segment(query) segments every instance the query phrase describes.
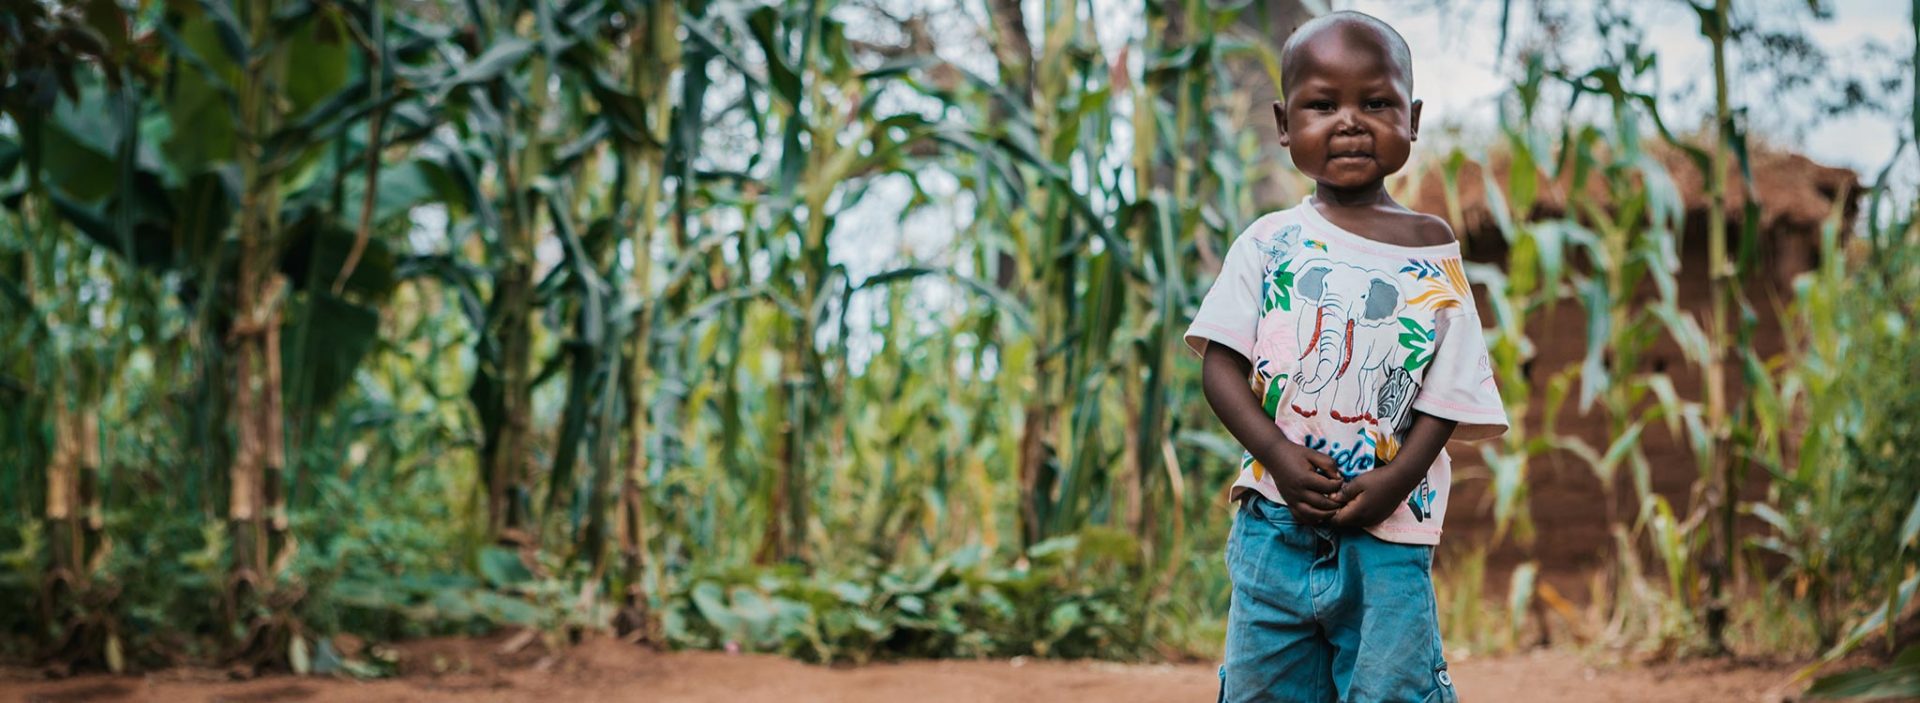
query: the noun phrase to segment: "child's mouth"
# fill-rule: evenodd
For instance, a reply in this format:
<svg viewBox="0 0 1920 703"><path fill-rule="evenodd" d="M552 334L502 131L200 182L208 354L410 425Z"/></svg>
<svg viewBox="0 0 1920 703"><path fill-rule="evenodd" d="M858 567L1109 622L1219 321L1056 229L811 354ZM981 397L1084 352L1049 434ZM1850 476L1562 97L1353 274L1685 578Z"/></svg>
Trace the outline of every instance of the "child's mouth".
<svg viewBox="0 0 1920 703"><path fill-rule="evenodd" d="M1364 152L1341 152L1330 155L1328 160L1330 164L1357 164L1373 161L1372 155Z"/></svg>

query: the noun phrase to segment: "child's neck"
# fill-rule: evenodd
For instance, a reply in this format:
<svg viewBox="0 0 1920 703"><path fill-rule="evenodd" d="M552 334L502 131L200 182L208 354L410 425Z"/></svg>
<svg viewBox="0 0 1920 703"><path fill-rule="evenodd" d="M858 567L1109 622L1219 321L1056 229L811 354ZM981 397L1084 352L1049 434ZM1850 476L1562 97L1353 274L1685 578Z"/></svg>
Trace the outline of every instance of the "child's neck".
<svg viewBox="0 0 1920 703"><path fill-rule="evenodd" d="M1369 208L1381 206L1393 206L1395 202L1386 191L1383 180L1351 188L1344 188L1317 182L1314 196L1317 201L1327 206L1339 208Z"/></svg>

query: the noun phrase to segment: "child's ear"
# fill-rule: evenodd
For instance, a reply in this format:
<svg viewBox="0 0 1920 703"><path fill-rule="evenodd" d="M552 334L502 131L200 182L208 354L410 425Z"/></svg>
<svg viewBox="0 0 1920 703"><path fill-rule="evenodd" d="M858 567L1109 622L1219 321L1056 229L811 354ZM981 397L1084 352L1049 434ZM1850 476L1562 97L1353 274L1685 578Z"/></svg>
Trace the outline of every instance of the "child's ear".
<svg viewBox="0 0 1920 703"><path fill-rule="evenodd" d="M1410 118L1411 136L1410 141L1417 141L1418 137L1420 119L1423 105L1423 101L1416 99L1411 104Z"/></svg>
<svg viewBox="0 0 1920 703"><path fill-rule="evenodd" d="M1284 101L1277 100L1272 103L1278 133L1280 146L1284 148L1291 146Z"/></svg>

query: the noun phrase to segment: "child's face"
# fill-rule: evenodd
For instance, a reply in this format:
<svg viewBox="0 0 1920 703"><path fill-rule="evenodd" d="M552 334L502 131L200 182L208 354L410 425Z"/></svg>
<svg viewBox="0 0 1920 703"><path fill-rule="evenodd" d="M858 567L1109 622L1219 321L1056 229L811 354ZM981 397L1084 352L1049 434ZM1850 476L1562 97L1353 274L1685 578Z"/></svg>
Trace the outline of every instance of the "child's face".
<svg viewBox="0 0 1920 703"><path fill-rule="evenodd" d="M1347 189L1375 186L1407 164L1411 142L1416 140L1421 103L1409 97L1410 67L1403 66L1369 33L1338 28L1321 32L1298 47L1288 74L1284 102L1274 103L1282 145L1288 148L1296 167L1321 185Z"/></svg>

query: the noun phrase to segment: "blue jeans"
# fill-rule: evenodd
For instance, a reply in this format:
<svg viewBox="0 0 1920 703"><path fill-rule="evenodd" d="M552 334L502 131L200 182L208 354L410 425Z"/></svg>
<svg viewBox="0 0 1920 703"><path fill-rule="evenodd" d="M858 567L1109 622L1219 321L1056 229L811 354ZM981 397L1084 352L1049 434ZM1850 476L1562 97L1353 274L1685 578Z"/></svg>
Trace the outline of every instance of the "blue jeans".
<svg viewBox="0 0 1920 703"><path fill-rule="evenodd" d="M1386 542L1358 528L1298 525L1289 509L1255 495L1246 499L1231 528L1226 558L1233 584L1221 678L1220 702L1275 701L1289 703L1453 703L1457 700L1443 654L1431 577L1432 547Z"/></svg>

